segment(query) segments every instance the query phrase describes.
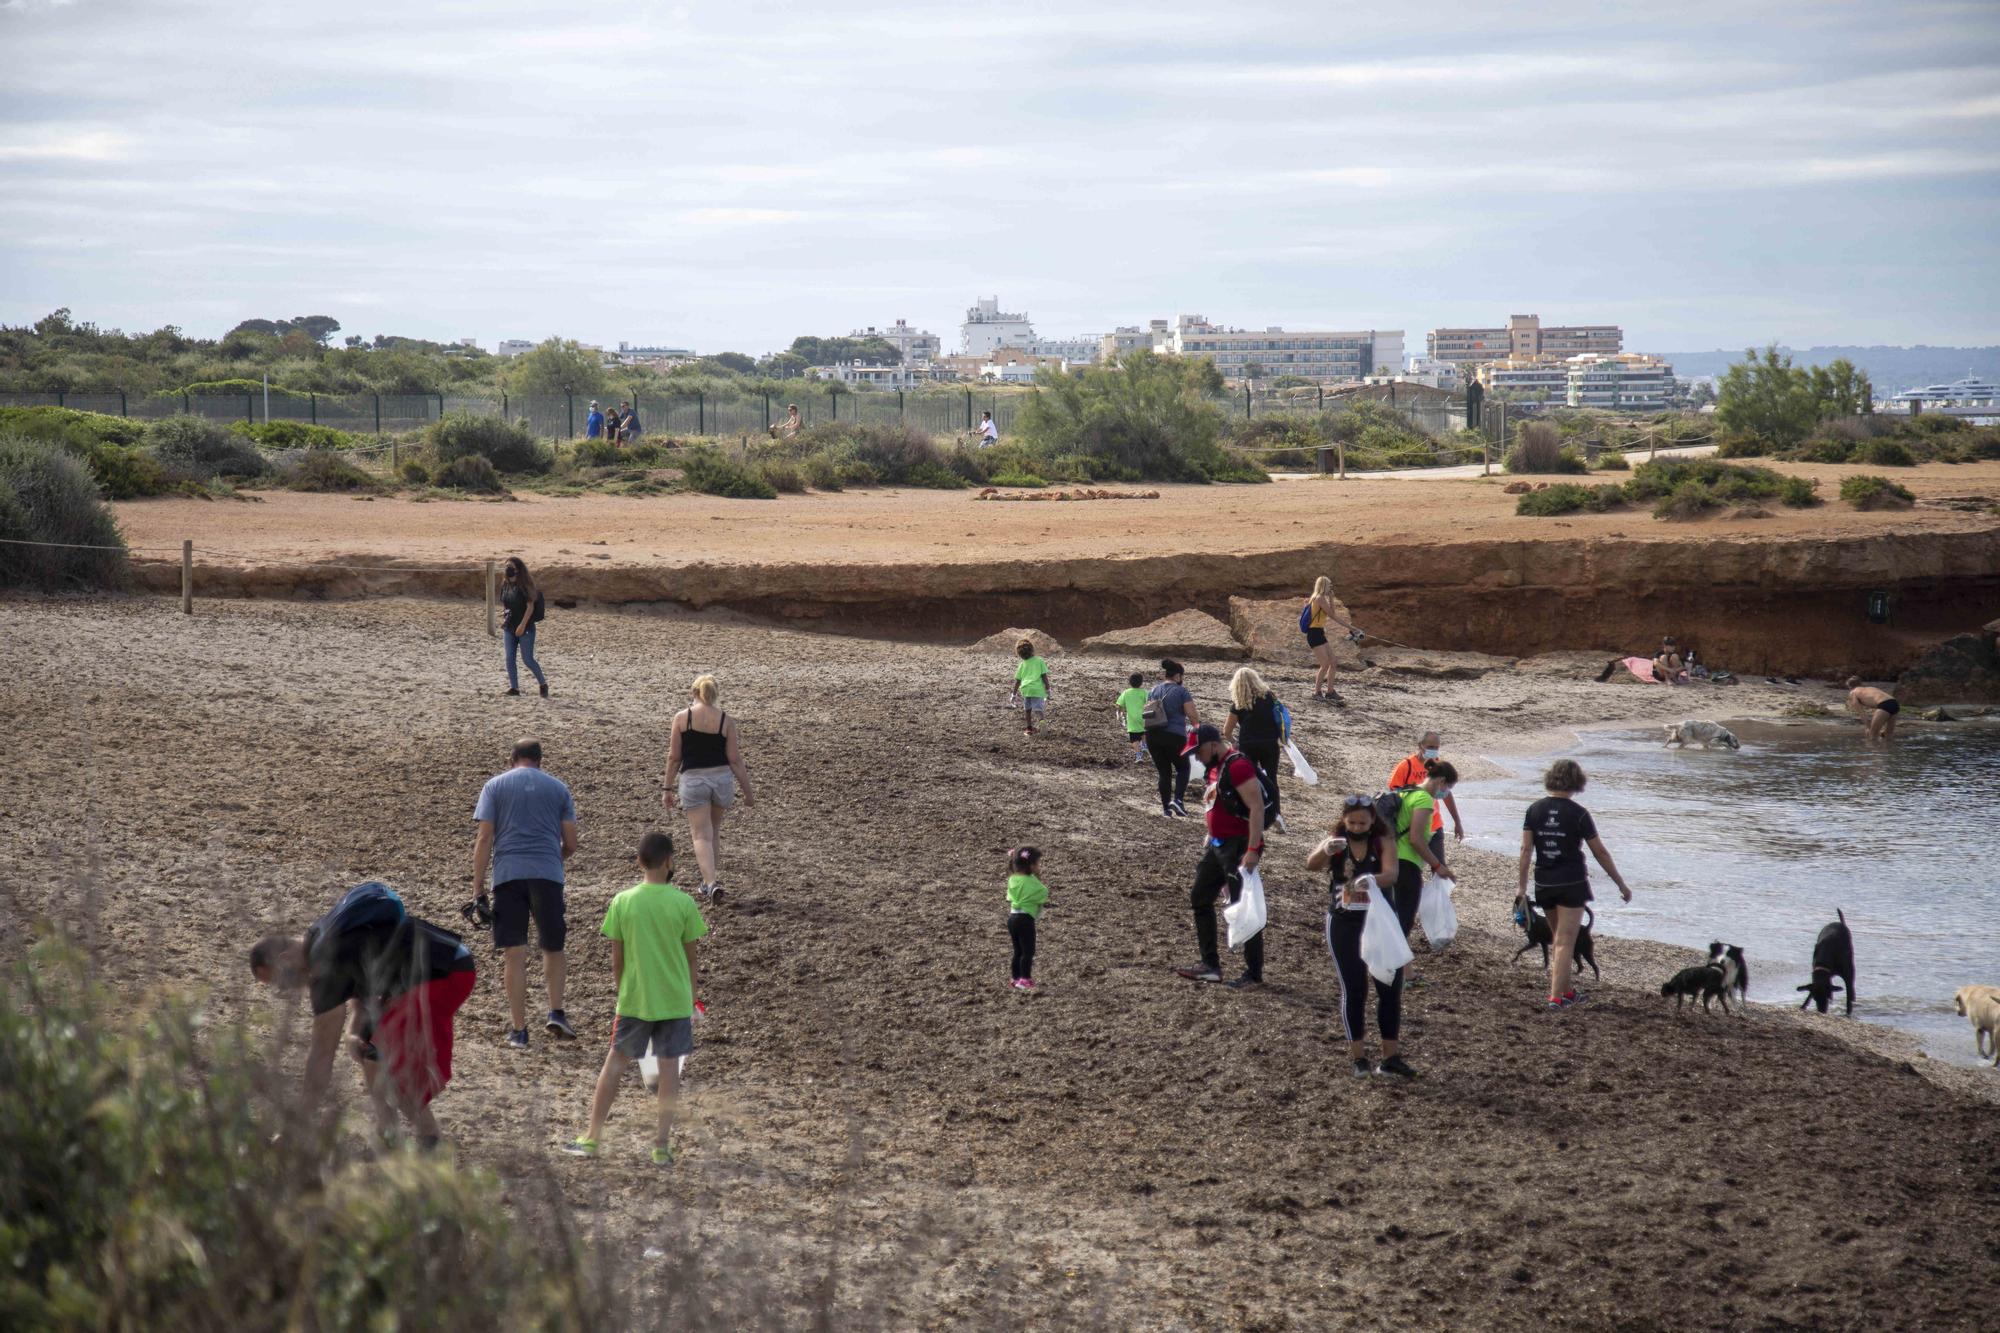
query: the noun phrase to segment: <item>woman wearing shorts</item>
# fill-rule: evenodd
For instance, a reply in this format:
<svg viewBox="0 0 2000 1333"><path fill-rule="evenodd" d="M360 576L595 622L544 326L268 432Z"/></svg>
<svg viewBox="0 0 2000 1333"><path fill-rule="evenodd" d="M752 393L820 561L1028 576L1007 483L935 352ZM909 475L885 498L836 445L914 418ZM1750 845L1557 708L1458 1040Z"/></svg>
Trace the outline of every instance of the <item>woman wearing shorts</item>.
<svg viewBox="0 0 2000 1333"><path fill-rule="evenodd" d="M1585 998L1571 983L1575 940L1588 903L1593 900L1582 850L1587 847L1618 888L1624 902L1633 896L1597 833L1592 817L1573 797L1585 789L1586 775L1574 760L1559 760L1550 766L1543 781L1548 795L1529 806L1524 821L1515 905L1517 914L1524 909L1531 864L1535 883L1535 904L1550 916L1552 940L1547 1010L1554 1012L1583 1003Z"/></svg>
<svg viewBox="0 0 2000 1333"><path fill-rule="evenodd" d="M716 706L720 691L712 675L701 675L692 683L690 705L673 716L663 802L670 813L678 801L687 814L702 882L696 895L705 901L718 901L721 896L718 865L720 829L740 787L745 807L754 807L754 796L740 752L736 725Z"/></svg>
<svg viewBox="0 0 2000 1333"><path fill-rule="evenodd" d="M1328 639L1327 626L1331 624L1341 629L1343 633L1351 632L1352 626L1340 621L1334 611L1335 602L1330 577L1320 576L1316 581L1308 605L1307 625L1305 635L1309 649L1316 664L1315 697L1340 705L1345 702L1333 688L1336 669L1334 651Z"/></svg>
<svg viewBox="0 0 2000 1333"><path fill-rule="evenodd" d="M1365 1057L1366 1003L1371 978L1359 950L1371 896L1368 888L1356 882L1363 876L1373 876L1384 893L1389 887L1381 881L1387 867L1395 863L1393 830L1379 817L1370 797L1354 794L1344 798L1342 816L1326 838L1308 855L1307 870L1328 873L1330 898L1326 918L1326 940L1338 973L1343 1027L1355 1077L1366 1077L1372 1073L1409 1078L1415 1073L1398 1053L1404 977L1400 971L1390 985L1374 982L1377 1024L1382 1045L1382 1061L1373 1067Z"/></svg>

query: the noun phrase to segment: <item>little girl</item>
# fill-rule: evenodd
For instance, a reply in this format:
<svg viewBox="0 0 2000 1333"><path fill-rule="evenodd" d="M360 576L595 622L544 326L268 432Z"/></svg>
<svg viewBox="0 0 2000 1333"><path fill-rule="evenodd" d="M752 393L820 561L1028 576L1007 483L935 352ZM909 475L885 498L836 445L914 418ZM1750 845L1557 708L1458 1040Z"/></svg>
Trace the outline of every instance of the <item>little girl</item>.
<svg viewBox="0 0 2000 1333"><path fill-rule="evenodd" d="M1036 987L1031 977L1036 943L1036 925L1048 897L1048 889L1036 875L1042 854L1036 847L1024 846L1009 853L1007 892L1009 907L1007 926L1012 944L1011 987L1023 991L1033 991Z"/></svg>

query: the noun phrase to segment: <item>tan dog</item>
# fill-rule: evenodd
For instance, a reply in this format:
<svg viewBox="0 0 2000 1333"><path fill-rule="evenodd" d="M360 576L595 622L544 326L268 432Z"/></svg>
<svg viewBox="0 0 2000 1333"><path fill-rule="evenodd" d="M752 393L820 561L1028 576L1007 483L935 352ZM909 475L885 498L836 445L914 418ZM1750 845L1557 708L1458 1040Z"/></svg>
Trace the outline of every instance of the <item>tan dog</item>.
<svg viewBox="0 0 2000 1333"><path fill-rule="evenodd" d="M1974 1026L1977 1052L1981 1059L1991 1058L1996 1067L2000 1067L2000 986L1984 985L1966 985L1955 993L1955 1008L1961 1016L1968 1017Z"/></svg>

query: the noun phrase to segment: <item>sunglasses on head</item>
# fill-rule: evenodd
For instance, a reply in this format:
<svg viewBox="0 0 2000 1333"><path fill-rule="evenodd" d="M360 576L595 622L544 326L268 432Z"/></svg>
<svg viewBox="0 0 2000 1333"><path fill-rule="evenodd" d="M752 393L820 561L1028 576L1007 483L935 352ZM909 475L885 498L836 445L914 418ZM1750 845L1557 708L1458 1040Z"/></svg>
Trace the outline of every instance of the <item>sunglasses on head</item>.
<svg viewBox="0 0 2000 1333"><path fill-rule="evenodd" d="M1358 794L1343 797L1343 810L1351 810L1371 807L1373 803L1370 797Z"/></svg>

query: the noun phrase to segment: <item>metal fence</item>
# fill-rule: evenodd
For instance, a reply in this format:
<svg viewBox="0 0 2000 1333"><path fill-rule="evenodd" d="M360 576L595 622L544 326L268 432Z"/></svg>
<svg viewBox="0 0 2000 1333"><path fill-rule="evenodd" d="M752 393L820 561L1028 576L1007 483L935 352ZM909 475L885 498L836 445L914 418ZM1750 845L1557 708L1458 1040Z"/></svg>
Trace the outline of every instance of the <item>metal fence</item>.
<svg viewBox="0 0 2000 1333"><path fill-rule="evenodd" d="M305 422L362 434L392 434L418 429L452 412L520 421L542 439L569 439L584 436L592 399L579 395L469 396L446 394L304 394L275 390L219 394L140 394L115 391L30 393L0 392L0 407L53 406L146 419L186 414L221 420ZM990 412L1002 435L1011 431L1026 394L990 394L968 389L937 393L880 392L828 394L817 390L783 398L772 395L637 395L599 401L607 410L629 401L638 415L642 435L721 437L761 435L786 420L789 407L796 404L805 423L840 422L905 426L939 436L978 430L982 412Z"/></svg>

